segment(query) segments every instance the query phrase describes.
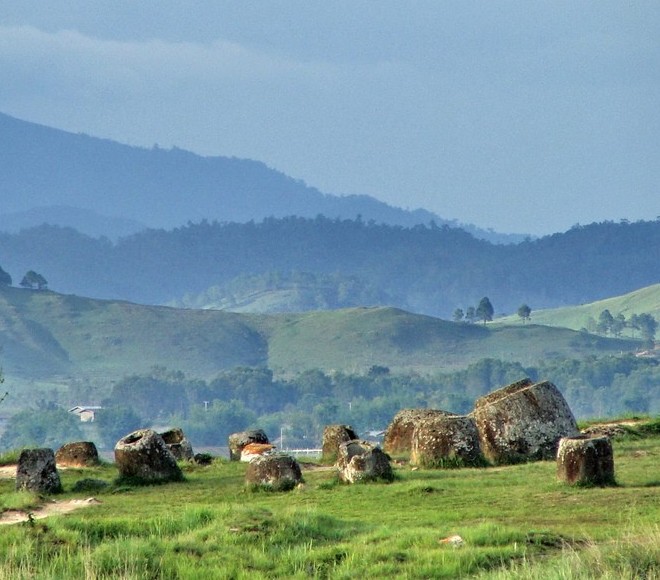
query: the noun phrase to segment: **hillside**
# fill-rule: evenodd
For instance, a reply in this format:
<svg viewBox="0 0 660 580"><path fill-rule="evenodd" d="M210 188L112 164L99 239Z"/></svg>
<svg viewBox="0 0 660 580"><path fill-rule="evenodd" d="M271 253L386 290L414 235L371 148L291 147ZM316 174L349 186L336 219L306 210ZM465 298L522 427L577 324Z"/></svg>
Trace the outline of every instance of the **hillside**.
<svg viewBox="0 0 660 580"><path fill-rule="evenodd" d="M607 309L614 317L622 313L627 320L633 315L639 315L645 313L650 314L660 321L660 284L654 284L626 294L582 305L550 309L543 309L532 312L532 320L535 324L579 330L588 327L590 319L597 321L600 314ZM497 320L505 324L513 324L520 321L517 316L508 316ZM629 329L626 333L630 333Z"/></svg>
<svg viewBox="0 0 660 580"><path fill-rule="evenodd" d="M524 302L534 310L594 302L659 282L660 221L593 224L517 245L496 245L480 240L459 229L432 225L407 228L357 220L333 220L319 216L313 219L290 217L243 224L201 222L170 230L149 230L114 242L82 235L73 229L43 226L12 234L0 233L0 266L18 282L27 270L35 270L47 278L50 288L62 293L151 304L180 304L197 306L250 307L253 289L266 292L260 306L268 310L273 303L266 294L281 287L281 280L310 280L311 295L290 307L321 308L361 305L393 306L413 312L451 319L455 309L476 305L483 296L489 296L497 315L514 312ZM327 279L335 286L336 298L323 298ZM209 301L202 295L215 293L216 286L222 292Z"/></svg>
<svg viewBox="0 0 660 580"><path fill-rule="evenodd" d="M181 149L139 148L81 134L75 134L20 120L0 113L0 197L3 201L0 211L0 227L15 214L26 226L38 226L45 222L57 225L71 225L79 220L80 211L90 211L104 218L97 231L90 232L91 220L81 230L94 236L102 234L114 239L126 231L126 221L142 223L155 228L172 228L203 219L241 222L293 215L313 217L320 214L330 217L354 218L358 215L379 222L411 226L433 220L440 224L460 225L421 209L410 211L391 206L365 195L337 196L323 193L258 161L226 157L202 157ZM462 225L477 236L501 242L522 240L524 236L500 234ZM44 221L40 216L51 206L68 207L68 213L54 212ZM114 218L123 220L111 232L107 229Z"/></svg>
<svg viewBox="0 0 660 580"><path fill-rule="evenodd" d="M533 325L495 328L448 322L391 308L362 308L302 314L250 315L208 310L186 310L113 301L102 301L48 292L3 287L0 291L0 343L3 347L2 364L6 376L111 381L129 374L146 372L155 365L182 371L192 377L210 377L221 370L241 366L267 366L284 375L312 368L363 372L375 364L393 369L424 372L459 368L488 356L528 364L542 359L632 350L634 342L601 338L568 330Z"/></svg>

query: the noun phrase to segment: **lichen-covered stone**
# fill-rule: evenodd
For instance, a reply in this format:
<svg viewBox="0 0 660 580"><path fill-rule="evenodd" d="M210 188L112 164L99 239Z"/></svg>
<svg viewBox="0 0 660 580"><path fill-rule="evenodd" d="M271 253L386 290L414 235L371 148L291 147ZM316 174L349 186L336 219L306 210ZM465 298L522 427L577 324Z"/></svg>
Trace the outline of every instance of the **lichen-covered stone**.
<svg viewBox="0 0 660 580"><path fill-rule="evenodd" d="M484 464L480 449L479 437L474 418L467 416L432 416L420 420L414 429L412 437L411 464L426 468L474 466Z"/></svg>
<svg viewBox="0 0 660 580"><path fill-rule="evenodd" d="M68 443L59 448L55 454L56 464L65 467L89 467L99 465L99 457L97 448L93 442L85 441L80 442L74 442Z"/></svg>
<svg viewBox="0 0 660 580"><path fill-rule="evenodd" d="M240 461L243 448L250 443L256 443L269 444L270 442L265 432L260 429L256 429L231 434L228 439L228 443L230 459L232 461Z"/></svg>
<svg viewBox="0 0 660 580"><path fill-rule="evenodd" d="M174 456L177 461L192 461L194 457L193 447L185 435L182 429L178 428L172 428L160 434L168 448Z"/></svg>
<svg viewBox="0 0 660 580"><path fill-rule="evenodd" d="M355 440L344 442L339 445L337 461L336 465L339 471L340 480L350 483L381 480L388 481L393 480L393 472L388 455L383 452L377 445L367 441Z"/></svg>
<svg viewBox="0 0 660 580"><path fill-rule="evenodd" d="M350 425L329 425L324 428L322 444L322 455L321 462L331 464L337 460L339 447L342 443L353 440L358 439L357 435Z"/></svg>
<svg viewBox="0 0 660 580"><path fill-rule="evenodd" d="M398 412L388 426L384 435L383 450L387 453L393 456L406 455L410 453L412 448L412 437L415 426L422 420L433 417L452 416L453 413L441 410L431 409L405 409Z"/></svg>
<svg viewBox="0 0 660 580"><path fill-rule="evenodd" d="M576 437L562 438L559 443L557 455L557 475L559 480L569 484L582 485L611 485L615 484L613 452L611 441L608 437L595 437L586 435Z"/></svg>
<svg viewBox="0 0 660 580"><path fill-rule="evenodd" d="M557 387L548 381L533 384L527 379L503 388L477 400L472 415L475 419L480 439L481 451L487 460L496 464L507 464L525 461L555 458L559 439L563 437L571 437L579 434L575 419L568 405Z"/></svg>
<svg viewBox="0 0 660 580"><path fill-rule="evenodd" d="M287 454L276 454L260 456L250 462L246 471L245 480L247 485L266 487L278 491L288 491L303 481L301 469L299 464L296 459Z"/></svg>
<svg viewBox="0 0 660 580"><path fill-rule="evenodd" d="M26 449L21 452L18 460L16 476L16 491L28 491L36 493L53 494L62 492L61 481L56 467L55 456L53 450L48 448L38 448L36 449Z"/></svg>
<svg viewBox="0 0 660 580"><path fill-rule="evenodd" d="M119 440L114 448L115 461L120 477L139 480L153 483L157 482L178 481L183 480L183 475L173 455L160 435L151 429L142 429L133 432Z"/></svg>

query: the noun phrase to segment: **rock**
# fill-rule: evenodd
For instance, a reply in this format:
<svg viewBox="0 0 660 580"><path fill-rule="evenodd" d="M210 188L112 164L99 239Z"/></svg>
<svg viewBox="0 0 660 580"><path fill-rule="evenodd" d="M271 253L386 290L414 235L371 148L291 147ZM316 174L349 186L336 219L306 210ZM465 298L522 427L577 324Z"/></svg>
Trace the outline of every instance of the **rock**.
<svg viewBox="0 0 660 580"><path fill-rule="evenodd" d="M177 461L192 461L194 457L193 449L191 444L185 436L183 431L179 428L173 428L160 434L168 448L174 456Z"/></svg>
<svg viewBox="0 0 660 580"><path fill-rule="evenodd" d="M303 481L301 469L296 459L286 454L274 454L260 456L251 461L248 466L245 477L246 484L250 485L266 487L278 491L287 491L293 489Z"/></svg>
<svg viewBox="0 0 660 580"><path fill-rule="evenodd" d="M108 482L97 479L87 478L78 481L72 486L72 491L77 493L79 492L100 491L104 490L108 488L110 484Z"/></svg>
<svg viewBox="0 0 660 580"><path fill-rule="evenodd" d="M479 437L475 422L472 417L464 416L438 415L420 419L414 429L412 437L411 464L426 468L476 466L484 464L480 448Z"/></svg>
<svg viewBox="0 0 660 580"><path fill-rule="evenodd" d="M557 475L559 480L569 484L584 485L597 485L602 486L615 484L613 452L611 441L606 437L597 437L586 435L573 437L561 438L557 454Z"/></svg>
<svg viewBox="0 0 660 580"><path fill-rule="evenodd" d="M324 428L322 444L322 453L321 462L328 464L333 464L337 460L339 447L343 443L349 441L358 439L357 435L350 425L329 425Z"/></svg>
<svg viewBox="0 0 660 580"><path fill-rule="evenodd" d="M344 442L339 445L338 456L336 465L339 470L339 476L341 480L351 483L380 480L393 481L393 472L388 455L383 452L378 446L370 442L358 440Z"/></svg>
<svg viewBox="0 0 660 580"><path fill-rule="evenodd" d="M405 409L398 412L388 426L384 435L383 450L387 453L393 456L402 455L406 455L411 452L413 431L416 425L419 421L430 417L447 416L452 416L453 414L442 410L426 409Z"/></svg>
<svg viewBox="0 0 660 580"><path fill-rule="evenodd" d="M245 446L244 446L241 452L241 457L240 461L245 462L250 462L259 457L272 453L275 448L275 446L271 444L255 443L251 443Z"/></svg>
<svg viewBox="0 0 660 580"><path fill-rule="evenodd" d="M269 444L270 442L267 436L263 430L257 429L234 433L229 436L228 441L229 453L231 461L240 461L242 450L245 445L252 443L258 443Z"/></svg>
<svg viewBox="0 0 660 580"><path fill-rule="evenodd" d="M114 451L116 465L122 478L133 478L148 483L179 481L183 479L183 475L173 455L160 435L151 429L142 429L133 432L118 441Z"/></svg>
<svg viewBox="0 0 660 580"><path fill-rule="evenodd" d="M198 453L194 455L193 461L199 465L206 466L212 464L214 458L211 454L207 453Z"/></svg>
<svg viewBox="0 0 660 580"><path fill-rule="evenodd" d="M508 464L532 460L555 459L559 438L577 436L579 432L575 419L560 391L549 381L533 384L528 378L498 390L477 400L472 415L475 419L480 438L481 450L486 459L495 464Z"/></svg>
<svg viewBox="0 0 660 580"><path fill-rule="evenodd" d="M55 456L53 450L48 448L39 448L35 449L27 449L22 451L18 459L16 478L16 491L28 491L38 493L53 494L62 492L61 481L56 467Z"/></svg>
<svg viewBox="0 0 660 580"><path fill-rule="evenodd" d="M82 442L76 442L68 443L59 448L55 454L56 464L60 466L73 467L89 467L99 465L99 457L97 449L93 442L84 441Z"/></svg>

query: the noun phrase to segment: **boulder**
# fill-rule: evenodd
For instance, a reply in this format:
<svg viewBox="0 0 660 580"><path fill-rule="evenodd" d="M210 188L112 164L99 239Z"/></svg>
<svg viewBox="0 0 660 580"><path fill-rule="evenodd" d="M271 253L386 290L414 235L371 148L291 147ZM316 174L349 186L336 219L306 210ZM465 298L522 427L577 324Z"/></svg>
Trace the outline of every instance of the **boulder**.
<svg viewBox="0 0 660 580"><path fill-rule="evenodd" d="M240 461L245 462L250 462L259 457L270 454L274 453L275 446L271 444L251 443L243 447Z"/></svg>
<svg viewBox="0 0 660 580"><path fill-rule="evenodd" d="M194 454L192 446L188 439L185 436L183 431L179 428L172 428L160 434L168 448L174 456L177 461L192 461L194 458Z"/></svg>
<svg viewBox="0 0 660 580"><path fill-rule="evenodd" d="M97 449L93 442L84 441L80 442L74 442L68 443L59 448L55 454L56 465L66 467L91 467L99 464L99 457Z"/></svg>
<svg viewBox="0 0 660 580"><path fill-rule="evenodd" d="M338 456L336 465L339 470L339 476L342 481L353 483L379 480L392 481L393 473L389 456L382 451L378 446L370 442L361 440L354 440L341 443L338 450Z"/></svg>
<svg viewBox="0 0 660 580"><path fill-rule="evenodd" d="M16 490L48 494L60 493L62 489L61 481L56 466L55 456L53 450L48 448L38 448L34 449L26 449L21 452L18 462L16 476Z"/></svg>
<svg viewBox="0 0 660 580"><path fill-rule="evenodd" d="M265 432L260 429L234 433L229 436L228 441L229 453L231 461L240 461L243 447L251 443L256 443L269 444L270 442Z"/></svg>
<svg viewBox="0 0 660 580"><path fill-rule="evenodd" d="M467 416L438 415L419 420L414 429L412 437L411 464L426 468L476 466L485 463L481 454L478 432L474 418Z"/></svg>
<svg viewBox="0 0 660 580"><path fill-rule="evenodd" d="M568 484L583 485L597 485L602 486L615 484L613 452L611 441L608 437L583 435L574 437L562 438L559 443L557 455L557 475L559 480Z"/></svg>
<svg viewBox="0 0 660 580"><path fill-rule="evenodd" d="M249 463L245 477L246 484L255 486L264 487L279 491L286 491L292 489L303 480L300 466L296 459L288 455L279 453L281 454L264 455L257 457Z"/></svg>
<svg viewBox="0 0 660 580"><path fill-rule="evenodd" d="M563 437L570 437L578 435L579 431L574 417L567 403L555 385L547 381L533 384L528 378L503 388L477 400L472 415L476 422L480 440L481 450L486 459L495 464L509 464L532 460L555 459L559 440Z"/></svg>
<svg viewBox="0 0 660 580"><path fill-rule="evenodd" d="M452 416L453 414L442 410L426 409L405 409L398 412L388 426L384 435L383 448L385 452L393 456L410 454L412 446L412 437L415 426L419 421L430 417L447 416Z"/></svg>
<svg viewBox="0 0 660 580"><path fill-rule="evenodd" d="M335 463L338 457L339 446L345 442L358 439L357 435L350 425L329 425L324 428L322 444L322 453L321 462L330 464Z"/></svg>
<svg viewBox="0 0 660 580"><path fill-rule="evenodd" d="M140 480L147 483L174 481L179 481L183 479L183 475L173 455L160 435L151 429L142 429L133 432L119 440L116 445L114 451L116 465L119 471L120 477Z"/></svg>

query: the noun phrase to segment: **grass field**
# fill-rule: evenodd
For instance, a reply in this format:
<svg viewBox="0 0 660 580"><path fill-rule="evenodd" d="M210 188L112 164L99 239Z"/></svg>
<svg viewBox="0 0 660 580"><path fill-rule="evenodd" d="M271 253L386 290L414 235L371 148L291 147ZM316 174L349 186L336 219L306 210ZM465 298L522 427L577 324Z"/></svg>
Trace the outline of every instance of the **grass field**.
<svg viewBox="0 0 660 580"><path fill-rule="evenodd" d="M547 358L610 354L634 350L637 342L598 337L565 329L533 325L488 325L455 323L390 308L360 308L267 316L137 305L125 302L95 300L46 291L38 292L15 288L0 288L0 340L3 372L8 379L34 381L55 388L73 380L107 385L127 375L148 373L155 365L182 371L191 377L209 379L221 371L239 366L266 366L283 375L318 368L326 371L365 372L373 365L386 366L396 372L418 372L424 374L459 369L487 357L530 365Z"/></svg>
<svg viewBox="0 0 660 580"><path fill-rule="evenodd" d="M653 315L656 319L660 321L660 284L655 284L624 295L610 298L587 304L551 309L532 311L532 321L536 324L566 328L577 330L588 327L589 317L597 321L601 312L607 308L615 318L620 312L628 319L635 314L639 315L645 313ZM513 315L498 319L498 323L509 324L523 324L519 317ZM623 334L631 335L630 329L626 329Z"/></svg>
<svg viewBox="0 0 660 580"><path fill-rule="evenodd" d="M614 441L617 486L604 488L569 487L556 482L554 462L539 462L507 467L445 470L413 470L404 464L396 468L397 478L392 484L364 484L351 486L338 483L332 471L304 468L305 483L302 488L280 493L247 491L244 485L245 464L217 461L207 467L186 467L186 482L149 487L111 487L96 497L103 503L65 516L0 527L0 578L380 578L389 577L412 578L660 578L660 436L644 437L630 435ZM66 491L79 479L92 477L112 482L117 474L112 464L92 469L63 471L64 494L56 499L87 496ZM34 508L40 499L13 492L12 480L0 480L1 506ZM459 534L464 543L458 548L439 540Z"/></svg>

